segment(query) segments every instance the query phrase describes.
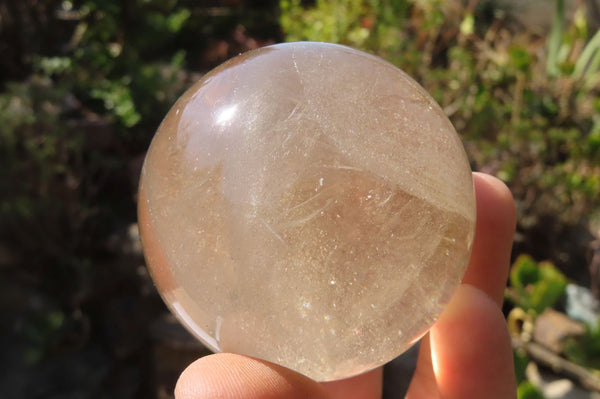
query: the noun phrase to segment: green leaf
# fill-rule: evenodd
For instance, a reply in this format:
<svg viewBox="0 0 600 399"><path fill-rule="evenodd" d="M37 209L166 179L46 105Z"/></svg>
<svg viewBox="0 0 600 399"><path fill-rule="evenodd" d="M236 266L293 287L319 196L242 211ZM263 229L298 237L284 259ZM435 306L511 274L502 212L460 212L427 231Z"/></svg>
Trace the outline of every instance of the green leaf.
<svg viewBox="0 0 600 399"><path fill-rule="evenodd" d="M558 76L559 68L558 64L559 54L562 42L562 36L565 19L565 7L564 0L555 0L555 13L549 38L548 43L548 53L546 69L548 74L552 77Z"/></svg>
<svg viewBox="0 0 600 399"><path fill-rule="evenodd" d="M72 62L71 58L65 57L59 57L55 56L53 57L39 57L34 60L38 67L45 75L49 76L63 73L69 70L72 66Z"/></svg>
<svg viewBox="0 0 600 399"><path fill-rule="evenodd" d="M567 283L565 276L550 263L540 263L541 280L533 286L530 296L530 305L538 314L542 313L545 309L554 305L564 294L566 289Z"/></svg>
<svg viewBox="0 0 600 399"><path fill-rule="evenodd" d="M470 35L474 33L475 20L474 16L472 12L467 12L463 20L460 25L460 30L463 35Z"/></svg>
<svg viewBox="0 0 600 399"><path fill-rule="evenodd" d="M513 353L514 362L515 366L515 374L517 383L520 383L526 379L525 372L526 368L530 361L530 360L526 354L523 350L515 350Z"/></svg>
<svg viewBox="0 0 600 399"><path fill-rule="evenodd" d="M531 256L527 255L520 255L514 263L510 273L510 282L513 287L518 290L524 290L526 286L536 283L540 278L538 266Z"/></svg>
<svg viewBox="0 0 600 399"><path fill-rule="evenodd" d="M517 394L518 399L544 399L542 392L529 381L525 381L518 385Z"/></svg>
<svg viewBox="0 0 600 399"><path fill-rule="evenodd" d="M516 297L509 297L518 306L527 311L531 310L538 314L542 313L545 309L552 306L564 295L567 284L566 278L554 265L549 262L536 263L529 255L522 255L517 258L510 272L510 281L511 285L516 292Z"/></svg>
<svg viewBox="0 0 600 399"><path fill-rule="evenodd" d="M140 121L141 115L138 113L130 90L127 86L129 82L126 78L120 81L108 82L104 82L103 87L92 90L90 95L94 98L100 99L104 102L104 106L107 111L115 115L125 127L132 127Z"/></svg>
<svg viewBox="0 0 600 399"><path fill-rule="evenodd" d="M191 13L189 9L184 8L168 16L166 23L169 31L173 33L179 32L183 27L190 17Z"/></svg>
<svg viewBox="0 0 600 399"><path fill-rule="evenodd" d="M514 46L509 49L509 55L511 63L514 68L522 72L527 72L530 67L532 58L529 52L525 47L521 46Z"/></svg>
<svg viewBox="0 0 600 399"><path fill-rule="evenodd" d="M576 78L583 78L588 77L596 73L600 72L600 29L586 45L584 49L576 61L573 72L573 76Z"/></svg>
<svg viewBox="0 0 600 399"><path fill-rule="evenodd" d="M600 370L600 323L595 326L586 325L586 330L582 337L571 338L566 341L564 351L566 357L573 362L589 368Z"/></svg>

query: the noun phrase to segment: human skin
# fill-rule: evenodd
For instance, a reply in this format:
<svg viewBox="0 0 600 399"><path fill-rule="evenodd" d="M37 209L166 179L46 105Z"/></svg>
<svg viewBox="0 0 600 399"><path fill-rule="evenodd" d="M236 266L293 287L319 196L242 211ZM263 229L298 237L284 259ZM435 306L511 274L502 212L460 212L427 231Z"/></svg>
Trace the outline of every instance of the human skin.
<svg viewBox="0 0 600 399"><path fill-rule="evenodd" d="M501 181L487 174L473 173L477 204L477 222L472 254L464 277L450 302L438 320L421 342L417 366L406 399L430 398L459 399L483 398L490 399L505 399L516 398L516 389L511 342L501 310L504 289L508 273L512 243L516 221L516 213L511 193ZM261 360L234 354L222 353L204 357L191 364L180 376L175 391L176 399L307 399L373 399L382 397L382 369L378 368L362 375L339 381L319 383L289 369Z"/></svg>

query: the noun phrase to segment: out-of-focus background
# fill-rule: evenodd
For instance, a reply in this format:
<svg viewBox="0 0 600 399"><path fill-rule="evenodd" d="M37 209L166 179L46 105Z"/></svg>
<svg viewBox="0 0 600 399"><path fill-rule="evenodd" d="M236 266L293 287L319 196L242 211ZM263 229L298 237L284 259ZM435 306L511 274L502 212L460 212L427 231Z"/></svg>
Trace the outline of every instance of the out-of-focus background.
<svg viewBox="0 0 600 399"><path fill-rule="evenodd" d="M332 0L204 0L5 0L0 3L0 395L4 398L171 398L177 376L188 363L207 352L170 317L146 272L136 226L136 190L141 164L154 131L176 98L206 71L240 52L281 41L314 40L342 43L377 54L408 72L437 99L461 135L473 168L496 175L507 183L515 196L519 218L505 312L514 343L520 398L599 398L600 384L600 329L597 303L600 273L600 2L593 0ZM386 372L386 397L400 397L402 381L392 365Z"/></svg>

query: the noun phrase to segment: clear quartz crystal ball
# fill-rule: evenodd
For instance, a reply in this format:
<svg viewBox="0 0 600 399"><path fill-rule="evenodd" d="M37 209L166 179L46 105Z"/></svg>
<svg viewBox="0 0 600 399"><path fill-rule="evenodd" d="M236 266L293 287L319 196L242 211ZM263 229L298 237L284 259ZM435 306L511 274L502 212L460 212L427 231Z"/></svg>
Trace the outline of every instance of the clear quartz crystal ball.
<svg viewBox="0 0 600 399"><path fill-rule="evenodd" d="M139 196L139 218L146 261L162 297L179 320L211 350L245 354L277 363L321 381L340 379L368 371L398 356L423 335L433 324L462 278L470 254L475 222L475 201L470 168L458 135L438 105L415 81L394 66L369 54L339 45L301 42L269 46L237 56L204 76L181 97L166 116L152 142L143 167Z"/></svg>

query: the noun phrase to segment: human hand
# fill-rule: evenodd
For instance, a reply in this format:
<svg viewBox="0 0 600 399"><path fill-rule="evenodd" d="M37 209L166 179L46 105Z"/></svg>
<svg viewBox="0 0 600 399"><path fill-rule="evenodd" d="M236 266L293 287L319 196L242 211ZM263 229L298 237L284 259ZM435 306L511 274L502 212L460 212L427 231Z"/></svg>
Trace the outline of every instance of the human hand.
<svg viewBox="0 0 600 399"><path fill-rule="evenodd" d="M474 398L499 399L517 398L511 343L501 309L504 289L507 277L516 218L515 208L511 194L503 183L489 175L474 173L477 207L477 223L472 255L463 281L437 322L422 340L417 367L406 398L411 399L427 398L468 399ZM382 368L354 377L339 381L319 383L284 367L260 360L240 355L222 353L204 357L191 364L180 377L175 390L176 399L210 399L214 398L259 399L307 399L373 399L382 397Z"/></svg>

